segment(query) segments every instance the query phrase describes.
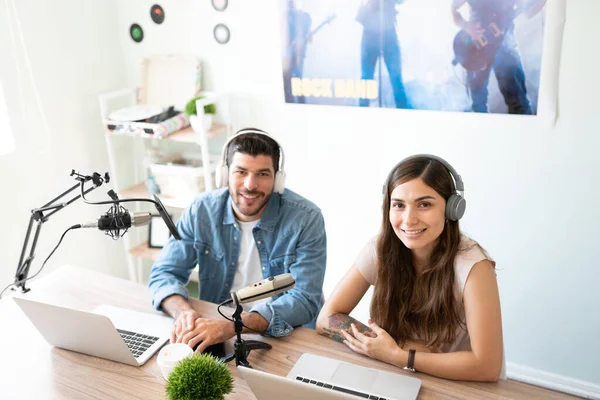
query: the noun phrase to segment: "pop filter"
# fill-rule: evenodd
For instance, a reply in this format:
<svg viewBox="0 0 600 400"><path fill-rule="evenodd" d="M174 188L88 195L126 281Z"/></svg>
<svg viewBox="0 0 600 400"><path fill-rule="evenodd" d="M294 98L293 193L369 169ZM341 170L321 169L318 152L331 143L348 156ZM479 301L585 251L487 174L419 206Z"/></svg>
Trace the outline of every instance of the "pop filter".
<svg viewBox="0 0 600 400"><path fill-rule="evenodd" d="M169 230L173 237L177 240L181 240L181 237L178 232L176 227L167 212L164 206L159 197L155 194L153 194L153 197L156 202L155 205L159 213Z"/></svg>

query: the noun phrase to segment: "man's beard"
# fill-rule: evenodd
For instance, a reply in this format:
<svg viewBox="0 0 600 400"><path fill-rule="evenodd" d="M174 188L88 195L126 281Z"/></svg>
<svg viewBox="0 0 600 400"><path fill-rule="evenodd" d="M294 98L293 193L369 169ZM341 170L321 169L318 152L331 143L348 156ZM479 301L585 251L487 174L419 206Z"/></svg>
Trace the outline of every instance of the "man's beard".
<svg viewBox="0 0 600 400"><path fill-rule="evenodd" d="M236 192L230 188L229 191L230 195L235 206L235 211L239 212L243 215L247 217L252 217L259 213L266 205L269 201L272 193L267 195L263 192L253 191L242 191ZM254 195L263 196L263 201L257 206L252 207L257 207L254 211L245 211L244 209L248 210L248 206L244 206L239 198L242 194L250 196Z"/></svg>

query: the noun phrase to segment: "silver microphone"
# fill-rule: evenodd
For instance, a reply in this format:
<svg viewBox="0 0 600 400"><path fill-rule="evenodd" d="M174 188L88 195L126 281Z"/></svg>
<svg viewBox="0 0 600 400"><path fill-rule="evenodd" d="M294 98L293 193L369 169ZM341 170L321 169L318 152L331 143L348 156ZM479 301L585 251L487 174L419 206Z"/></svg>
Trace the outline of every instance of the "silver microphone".
<svg viewBox="0 0 600 400"><path fill-rule="evenodd" d="M81 224L80 228L97 228L102 231L121 229L127 229L131 227L137 227L146 225L150 222L152 215L150 212L139 212L133 213L124 209L124 211L119 211L115 213L107 213L96 220L88 223Z"/></svg>
<svg viewBox="0 0 600 400"><path fill-rule="evenodd" d="M261 281L243 288L236 292L232 292L231 295L233 302L237 304L241 304L251 302L265 298L270 297L293 288L295 284L295 280L289 272L284 274L276 275L275 277L271 276Z"/></svg>

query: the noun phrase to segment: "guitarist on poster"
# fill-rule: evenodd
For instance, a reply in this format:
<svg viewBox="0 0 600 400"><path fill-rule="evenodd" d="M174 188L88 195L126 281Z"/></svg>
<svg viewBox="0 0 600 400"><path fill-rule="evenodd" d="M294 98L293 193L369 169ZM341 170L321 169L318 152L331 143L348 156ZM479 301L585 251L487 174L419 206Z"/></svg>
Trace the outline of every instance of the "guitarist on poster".
<svg viewBox="0 0 600 400"><path fill-rule="evenodd" d="M286 102L306 103L304 96L298 96L295 102L292 94L291 83L291 78L302 78L304 62L307 44L312 41L312 36L310 32L312 20L309 14L298 7L295 0L288 0L287 15L288 25L288 35L287 33L288 42L287 46L288 52L285 62L284 71L284 84L285 98Z"/></svg>
<svg viewBox="0 0 600 400"><path fill-rule="evenodd" d="M396 6L402 4L404 0L362 0L356 19L363 27L361 46L361 80L374 80L376 64L379 58L379 66L378 81L380 108L382 99L381 90L382 86L381 79L381 63L385 62L387 68L396 108L410 108L408 102L402 75L401 51L397 31L397 24L396 17L398 13ZM369 107L369 99L361 98L358 103L362 107Z"/></svg>
<svg viewBox="0 0 600 400"><path fill-rule="evenodd" d="M546 0L452 0L452 14L455 24L462 29L457 38L462 34L467 35L475 51L465 51L465 54L457 54L457 59L467 68L467 84L472 100L472 111L477 112L488 113L488 86L490 74L493 70L508 109L508 114L533 114L527 94L523 66L514 34L514 19L523 12L530 18L544 7ZM470 17L468 21L463 18L459 10L466 2L470 8ZM455 40L455 53L460 44Z"/></svg>
<svg viewBox="0 0 600 400"><path fill-rule="evenodd" d="M302 79L303 75L304 62L308 44L312 43L313 36L325 26L329 24L337 17L334 13L330 15L311 31L312 21L311 16L300 7L297 0L287 0L288 5L287 10L287 42L284 54L284 65L283 69L285 101L288 103L306 103L305 96L294 96L291 85L292 78L298 78Z"/></svg>

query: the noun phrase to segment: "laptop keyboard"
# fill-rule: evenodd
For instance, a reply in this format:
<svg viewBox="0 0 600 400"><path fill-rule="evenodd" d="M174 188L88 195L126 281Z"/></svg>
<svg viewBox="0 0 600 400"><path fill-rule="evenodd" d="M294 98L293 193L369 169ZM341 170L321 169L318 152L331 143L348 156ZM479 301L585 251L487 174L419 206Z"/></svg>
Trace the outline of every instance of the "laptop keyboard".
<svg viewBox="0 0 600 400"><path fill-rule="evenodd" d="M137 358L154 343L160 339L154 336L145 335L133 332L117 329L117 330L127 345L133 355Z"/></svg>
<svg viewBox="0 0 600 400"><path fill-rule="evenodd" d="M376 396L342 387L333 385L299 376L296 376L296 380L301 382L306 383L325 388L325 389L329 389L345 393L359 397L367 399L382 400L388 400L387 398L383 397Z"/></svg>

